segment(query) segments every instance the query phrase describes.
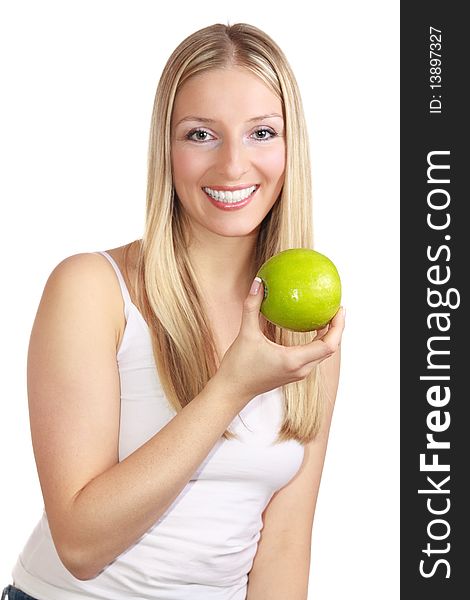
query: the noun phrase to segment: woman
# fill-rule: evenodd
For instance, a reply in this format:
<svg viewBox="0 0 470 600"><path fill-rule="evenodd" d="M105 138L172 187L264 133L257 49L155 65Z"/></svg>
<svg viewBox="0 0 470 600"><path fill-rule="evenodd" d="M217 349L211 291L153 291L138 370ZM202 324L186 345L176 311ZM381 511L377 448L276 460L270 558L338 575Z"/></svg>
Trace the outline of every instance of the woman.
<svg viewBox="0 0 470 600"><path fill-rule="evenodd" d="M61 262L48 278L33 326L28 356L28 388L32 441L46 510L13 568L13 585L3 591L7 598L47 600L108 599L211 600L305 599L307 593L312 523L339 374L339 346L345 319L342 308L322 332L302 334L276 328L259 314L264 288L255 276L263 261L288 247L312 247L311 201L307 139L299 92L289 65L278 46L256 27L213 25L192 34L177 47L166 64L157 89L150 134L146 226L142 239L109 251L74 255Z"/></svg>

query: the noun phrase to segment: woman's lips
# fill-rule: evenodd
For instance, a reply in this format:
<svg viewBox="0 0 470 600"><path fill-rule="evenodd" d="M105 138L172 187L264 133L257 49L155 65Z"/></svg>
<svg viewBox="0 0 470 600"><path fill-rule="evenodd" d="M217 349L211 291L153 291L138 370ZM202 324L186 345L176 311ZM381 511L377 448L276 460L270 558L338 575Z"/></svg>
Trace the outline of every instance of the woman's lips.
<svg viewBox="0 0 470 600"><path fill-rule="evenodd" d="M210 200L213 205L221 210L230 211L240 209L244 207L249 204L259 189L259 185L257 185L255 190L246 198L242 200L238 201L226 202L220 201L216 199L211 196L203 189L203 191L208 199ZM245 189L250 186L241 186L237 188L223 188L219 187L215 188L210 188L219 191L234 191L237 189Z"/></svg>

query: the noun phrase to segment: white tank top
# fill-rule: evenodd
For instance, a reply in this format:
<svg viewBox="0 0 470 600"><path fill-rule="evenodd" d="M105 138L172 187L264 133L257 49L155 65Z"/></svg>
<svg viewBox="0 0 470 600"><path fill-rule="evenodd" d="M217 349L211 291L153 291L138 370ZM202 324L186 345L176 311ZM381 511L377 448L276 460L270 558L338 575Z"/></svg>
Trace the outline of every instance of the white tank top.
<svg viewBox="0 0 470 600"><path fill-rule="evenodd" d="M76 579L63 566L54 547L45 510L20 554L12 572L14 585L39 600L246 600L248 575L251 569L262 527L262 512L275 492L289 482L300 468L304 454L304 446L293 440L273 445L282 417L282 390L278 388L252 399L230 425L230 429L238 434L239 440L227 440L221 437L170 507L136 543L120 555L94 579L83 581ZM124 300L126 325L122 341L117 354L121 388L121 406L119 444L119 460L123 459L146 442L177 414L167 401L157 375L148 326L131 299L118 265L107 252L99 252L110 261L118 277Z"/></svg>

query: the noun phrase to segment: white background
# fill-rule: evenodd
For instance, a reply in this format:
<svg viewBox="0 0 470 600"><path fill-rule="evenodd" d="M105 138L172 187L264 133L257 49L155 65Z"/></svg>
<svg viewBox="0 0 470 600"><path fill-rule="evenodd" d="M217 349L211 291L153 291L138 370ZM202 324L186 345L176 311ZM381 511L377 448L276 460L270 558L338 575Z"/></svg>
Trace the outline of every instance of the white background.
<svg viewBox="0 0 470 600"><path fill-rule="evenodd" d="M9 583L11 569L43 507L30 439L26 387L26 356L31 327L47 276L60 261L72 254L112 248L142 237L144 218L147 144L154 93L163 65L174 47L192 31L216 22L248 22L265 30L283 49L298 79L308 123L312 155L316 248L334 260L343 279L343 303L347 309L341 380L315 519L309 594L311 600L396 600L399 596L399 436L398 345L399 299L399 2L349 0L275 3L264 0L237 1L224 7L219 1L161 3L147 0L16 1L0 3L0 45L2 94L0 99L1 295L0 504L0 587Z"/></svg>

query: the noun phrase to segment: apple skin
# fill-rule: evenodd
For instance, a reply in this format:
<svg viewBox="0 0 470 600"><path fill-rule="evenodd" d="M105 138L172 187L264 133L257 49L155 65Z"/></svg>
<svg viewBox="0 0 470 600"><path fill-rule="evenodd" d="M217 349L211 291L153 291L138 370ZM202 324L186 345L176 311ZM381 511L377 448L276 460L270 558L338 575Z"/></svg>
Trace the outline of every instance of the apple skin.
<svg viewBox="0 0 470 600"><path fill-rule="evenodd" d="M267 320L282 328L299 332L313 331L321 328L329 322L340 307L341 297L341 281L335 265L328 257L312 249L300 248L293 248L281 252L271 257L260 268L256 276L261 278L264 288L264 298L261 304L260 310Z"/></svg>

